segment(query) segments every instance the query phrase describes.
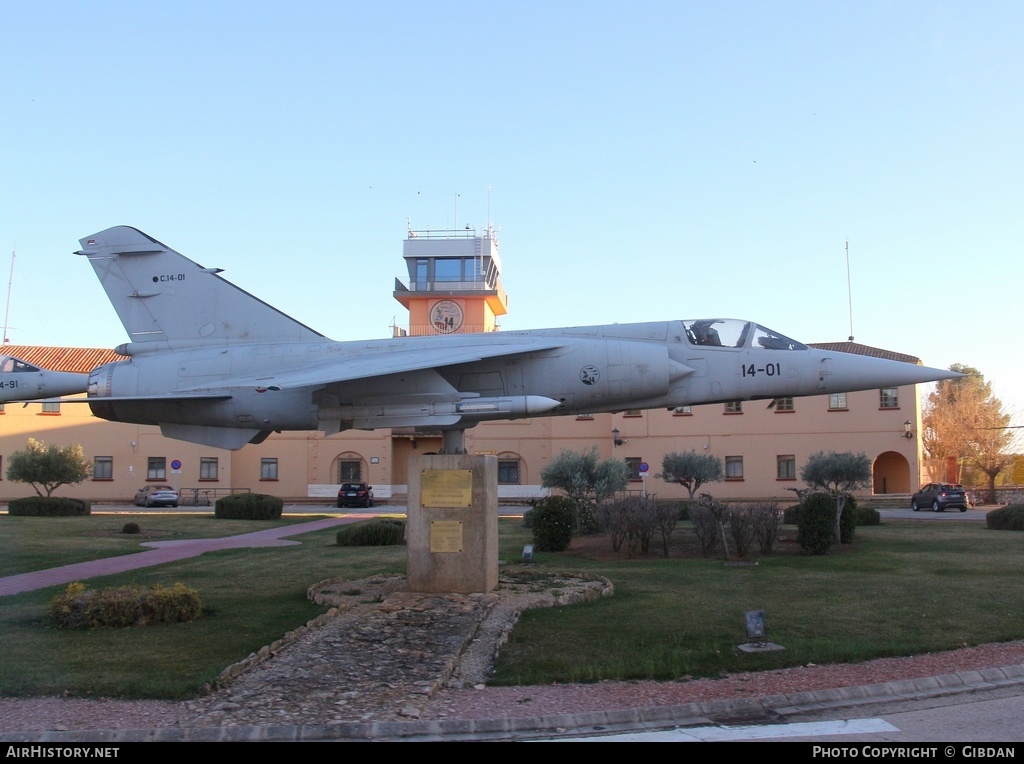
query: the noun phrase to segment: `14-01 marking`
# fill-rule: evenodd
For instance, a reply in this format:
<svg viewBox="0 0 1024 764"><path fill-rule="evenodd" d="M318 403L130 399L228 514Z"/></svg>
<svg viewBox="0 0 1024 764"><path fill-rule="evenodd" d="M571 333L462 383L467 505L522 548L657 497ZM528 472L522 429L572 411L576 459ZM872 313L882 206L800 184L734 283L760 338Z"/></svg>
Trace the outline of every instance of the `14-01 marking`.
<svg viewBox="0 0 1024 764"><path fill-rule="evenodd" d="M755 377L757 374L762 373L768 376L781 376L781 363L768 363L765 367L757 368L752 364L742 366L742 377Z"/></svg>

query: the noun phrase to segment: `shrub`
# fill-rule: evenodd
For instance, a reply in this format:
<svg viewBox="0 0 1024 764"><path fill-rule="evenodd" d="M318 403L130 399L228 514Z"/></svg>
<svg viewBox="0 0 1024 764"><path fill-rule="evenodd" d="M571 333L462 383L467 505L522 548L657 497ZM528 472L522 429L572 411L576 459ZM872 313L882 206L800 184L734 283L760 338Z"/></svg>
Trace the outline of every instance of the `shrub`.
<svg viewBox="0 0 1024 764"><path fill-rule="evenodd" d="M755 533L755 537L758 543L759 549L762 554L771 554L778 536L783 520L778 504L771 502L757 502L752 505L752 510Z"/></svg>
<svg viewBox="0 0 1024 764"><path fill-rule="evenodd" d="M600 528L595 506L588 500L582 500L576 503L575 524L574 530L577 534L584 535L593 534L598 532Z"/></svg>
<svg viewBox="0 0 1024 764"><path fill-rule="evenodd" d="M253 493L238 493L217 499L215 506L215 517L222 519L269 520L280 519L283 508L283 502L281 498L268 495Z"/></svg>
<svg viewBox="0 0 1024 764"><path fill-rule="evenodd" d="M83 583L76 582L68 585L64 593L55 597L51 603L51 615L57 627L65 629L80 629L106 627L142 626L159 623L172 623L192 621L201 616L202 604L198 592L177 582L169 588L158 585L152 587L128 586L89 591Z"/></svg>
<svg viewBox="0 0 1024 764"><path fill-rule="evenodd" d="M710 557L718 545L720 538L720 532L717 519L709 507L697 502L691 502L689 506L689 517L698 540L703 556Z"/></svg>
<svg viewBox="0 0 1024 764"><path fill-rule="evenodd" d="M128 522L122 527L121 533L126 534L137 534L141 532L140 526L134 522Z"/></svg>
<svg viewBox="0 0 1024 764"><path fill-rule="evenodd" d="M382 518L344 526L336 533L336 542L338 546L379 546L400 545L405 543L405 523L401 520L390 518Z"/></svg>
<svg viewBox="0 0 1024 764"><path fill-rule="evenodd" d="M729 506L726 511L724 517L737 554L740 558L745 558L749 549L755 538L756 526L755 511L752 505L742 504Z"/></svg>
<svg viewBox="0 0 1024 764"><path fill-rule="evenodd" d="M986 524L989 529L1000 530L1013 530L1020 531L1024 530L1024 504L1015 504L999 508L991 511L986 514Z"/></svg>
<svg viewBox="0 0 1024 764"><path fill-rule="evenodd" d="M840 540L842 544L853 543L857 522L858 507L855 498L851 495L847 493L845 503L840 518ZM833 513L834 511L835 498L833 495Z"/></svg>
<svg viewBox="0 0 1024 764"><path fill-rule="evenodd" d="M822 493L813 493L804 500L798 513L798 531L797 540L803 550L810 555L822 555L827 554L832 545L834 538L835 504L834 498L830 494Z"/></svg>
<svg viewBox="0 0 1024 764"><path fill-rule="evenodd" d="M802 505L798 504L786 508L783 512L783 523L787 525L799 525L799 516Z"/></svg>
<svg viewBox="0 0 1024 764"><path fill-rule="evenodd" d="M554 552L564 551L570 545L577 514L577 504L567 497L554 496L539 500L531 513L534 544L537 551Z"/></svg>
<svg viewBox="0 0 1024 764"><path fill-rule="evenodd" d="M530 508L525 510L523 514L523 527L528 529L532 527L533 517L532 515L535 504L535 502L531 502Z"/></svg>
<svg viewBox="0 0 1024 764"><path fill-rule="evenodd" d="M857 526L868 526L879 525L881 522L881 516L878 510L870 507L858 507L855 514Z"/></svg>
<svg viewBox="0 0 1024 764"><path fill-rule="evenodd" d="M8 513L12 516L38 516L47 517L70 516L83 516L91 514L91 504L86 501L61 497L48 497L33 496L10 500L8 507Z"/></svg>
<svg viewBox="0 0 1024 764"><path fill-rule="evenodd" d="M605 502L596 508L596 516L601 530L609 535L613 551L618 552L628 535L628 520L624 505L624 499Z"/></svg>
<svg viewBox="0 0 1024 764"><path fill-rule="evenodd" d="M680 521L688 521L690 518L690 507L692 502L687 500L679 501L677 519Z"/></svg>

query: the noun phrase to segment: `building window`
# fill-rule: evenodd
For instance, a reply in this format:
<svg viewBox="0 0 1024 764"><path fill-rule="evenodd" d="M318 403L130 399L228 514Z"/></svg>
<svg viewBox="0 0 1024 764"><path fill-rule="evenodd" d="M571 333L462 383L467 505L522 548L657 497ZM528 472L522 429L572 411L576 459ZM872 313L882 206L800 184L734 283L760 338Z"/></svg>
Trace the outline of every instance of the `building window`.
<svg viewBox="0 0 1024 764"><path fill-rule="evenodd" d="M94 458L92 476L93 480L113 480L113 457L109 456L98 456Z"/></svg>
<svg viewBox="0 0 1024 764"><path fill-rule="evenodd" d="M692 407L688 405L684 406L678 406L674 408L673 413L674 416L685 416L692 415Z"/></svg>
<svg viewBox="0 0 1024 764"><path fill-rule="evenodd" d="M347 458L338 460L338 483L353 482L362 482L362 463L360 459L355 459Z"/></svg>
<svg viewBox="0 0 1024 764"><path fill-rule="evenodd" d="M499 457L498 462L498 483L501 485L520 485L520 461L518 457Z"/></svg>
<svg viewBox="0 0 1024 764"><path fill-rule="evenodd" d="M782 480L796 480L795 455L779 455L777 458L777 479Z"/></svg>
<svg viewBox="0 0 1024 764"><path fill-rule="evenodd" d="M625 460L628 468L631 481L640 481L641 479L640 467L642 462L642 457L626 457Z"/></svg>
<svg viewBox="0 0 1024 764"><path fill-rule="evenodd" d="M274 481L278 480L278 458L261 458L261 481Z"/></svg>
<svg viewBox="0 0 1024 764"><path fill-rule="evenodd" d="M880 408L885 409L894 409L899 408L898 397L898 388L894 387L880 389Z"/></svg>
<svg viewBox="0 0 1024 764"><path fill-rule="evenodd" d="M743 456L725 456L725 476L726 480L743 480Z"/></svg>
<svg viewBox="0 0 1024 764"><path fill-rule="evenodd" d="M642 417L642 410L636 409L631 410L625 410L623 414L624 417Z"/></svg>
<svg viewBox="0 0 1024 764"><path fill-rule="evenodd" d="M200 457L200 470L199 479L205 481L214 481L219 479L219 459L216 457Z"/></svg>
<svg viewBox="0 0 1024 764"><path fill-rule="evenodd" d="M831 393L829 397L829 410L847 410L847 393L843 392L838 393Z"/></svg>
<svg viewBox="0 0 1024 764"><path fill-rule="evenodd" d="M784 397L775 399L775 412L795 412L794 397Z"/></svg>
<svg viewBox="0 0 1024 764"><path fill-rule="evenodd" d="M42 405L42 414L60 414L60 402L43 402Z"/></svg>
<svg viewBox="0 0 1024 764"><path fill-rule="evenodd" d="M166 457L149 457L147 461L147 480L166 480Z"/></svg>
<svg viewBox="0 0 1024 764"><path fill-rule="evenodd" d="M724 413L729 414L737 414L742 413L742 402L737 400L738 401L730 401L725 403Z"/></svg>

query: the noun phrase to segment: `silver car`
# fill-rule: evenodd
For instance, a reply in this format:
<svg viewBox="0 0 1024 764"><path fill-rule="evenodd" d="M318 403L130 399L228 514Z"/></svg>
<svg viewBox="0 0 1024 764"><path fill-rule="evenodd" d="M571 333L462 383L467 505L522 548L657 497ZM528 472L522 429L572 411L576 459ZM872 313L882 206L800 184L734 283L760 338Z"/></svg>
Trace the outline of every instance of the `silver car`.
<svg viewBox="0 0 1024 764"><path fill-rule="evenodd" d="M147 507L156 506L163 506L178 507L179 497L177 490L170 486L166 485L148 485L138 490L134 499L134 505Z"/></svg>

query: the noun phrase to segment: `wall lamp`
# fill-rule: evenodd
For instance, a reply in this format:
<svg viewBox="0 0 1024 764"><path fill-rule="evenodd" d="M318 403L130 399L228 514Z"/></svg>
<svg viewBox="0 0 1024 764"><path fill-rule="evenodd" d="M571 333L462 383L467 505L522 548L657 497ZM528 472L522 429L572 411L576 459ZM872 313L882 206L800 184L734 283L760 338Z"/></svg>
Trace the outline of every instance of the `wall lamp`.
<svg viewBox="0 0 1024 764"><path fill-rule="evenodd" d="M908 419L904 423L904 430L903 437L908 440L913 439L914 435L912 431L912 424Z"/></svg>
<svg viewBox="0 0 1024 764"><path fill-rule="evenodd" d="M615 447L623 445L626 441L620 437L620 430L617 428L613 428L611 432L613 440L613 446Z"/></svg>

